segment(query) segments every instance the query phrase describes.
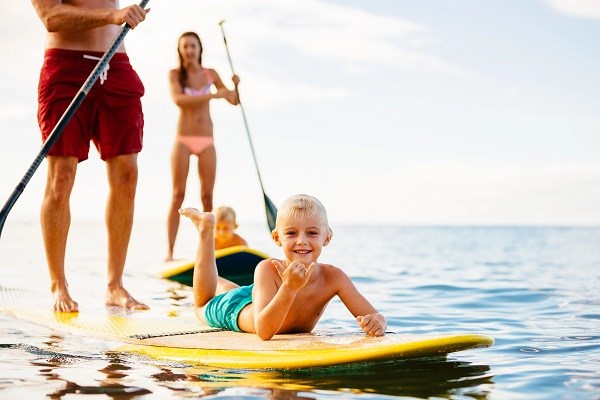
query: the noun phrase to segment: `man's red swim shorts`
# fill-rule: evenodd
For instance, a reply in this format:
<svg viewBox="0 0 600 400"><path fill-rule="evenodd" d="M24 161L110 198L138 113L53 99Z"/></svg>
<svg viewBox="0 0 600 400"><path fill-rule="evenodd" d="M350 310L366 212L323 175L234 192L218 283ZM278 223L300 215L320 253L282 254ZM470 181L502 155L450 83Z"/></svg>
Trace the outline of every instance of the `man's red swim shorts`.
<svg viewBox="0 0 600 400"><path fill-rule="evenodd" d="M93 86L48 154L52 156L76 156L80 162L87 159L91 140L99 151L100 157L104 160L120 155L140 152L142 148L144 122L141 101L144 91L144 87L137 73L133 70L125 53L115 53L103 75ZM56 49L47 49L40 75L38 91L38 120L43 140L48 137L75 96L104 53Z"/></svg>

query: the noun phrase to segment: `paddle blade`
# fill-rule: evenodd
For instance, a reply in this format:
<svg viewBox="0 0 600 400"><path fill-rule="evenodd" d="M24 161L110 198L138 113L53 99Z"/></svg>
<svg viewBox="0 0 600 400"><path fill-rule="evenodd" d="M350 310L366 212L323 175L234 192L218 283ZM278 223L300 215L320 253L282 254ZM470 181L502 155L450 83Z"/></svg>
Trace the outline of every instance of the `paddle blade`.
<svg viewBox="0 0 600 400"><path fill-rule="evenodd" d="M276 224L277 209L276 207L266 194L263 191L267 220L270 231L274 231Z"/></svg>

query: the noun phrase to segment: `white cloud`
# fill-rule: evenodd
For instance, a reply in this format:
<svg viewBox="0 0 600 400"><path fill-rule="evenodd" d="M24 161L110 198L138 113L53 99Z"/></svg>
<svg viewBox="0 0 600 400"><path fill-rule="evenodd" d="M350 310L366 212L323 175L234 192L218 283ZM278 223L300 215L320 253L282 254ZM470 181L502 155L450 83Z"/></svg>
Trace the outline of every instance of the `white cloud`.
<svg viewBox="0 0 600 400"><path fill-rule="evenodd" d="M547 3L555 10L562 13L582 18L600 20L600 1L596 0L547 0Z"/></svg>
<svg viewBox="0 0 600 400"><path fill-rule="evenodd" d="M407 20L316 0L296 1L283 3L271 0L253 1L234 0L226 3L215 0L198 1L184 0L175 6L167 2L150 3L151 11L146 22L127 37L128 52L144 82L153 82L152 86L148 85L147 99L156 94L159 99L169 98L165 71L176 66L175 40L183 31L194 30L199 33L205 46L205 64L215 68L226 80L229 76L229 66L226 61L221 34L217 21L225 19L225 29L236 72L242 77L244 98L264 109L276 104L280 105L307 101L324 103L352 95L352 87L342 89L325 83L328 79L316 64L338 65L341 75L367 75L377 73L384 67L394 70L418 70L437 74L463 77L472 74L435 56L430 46L440 40L428 26Z"/></svg>
<svg viewBox="0 0 600 400"><path fill-rule="evenodd" d="M455 75L466 75L465 71L442 60L427 51L427 45L439 40L427 26L403 19L370 13L365 11L340 5L336 5L315 0L300 1L292 7L281 7L280 2L260 2L264 5L252 20L258 19L270 27L267 31L271 39L275 38L288 48L309 56L336 60L349 63L361 63L371 66L375 65L403 69L423 69L437 73Z"/></svg>
<svg viewBox="0 0 600 400"><path fill-rule="evenodd" d="M294 53L319 59L335 60L341 63L364 64L371 67L382 66L401 69L422 70L456 76L468 76L468 72L435 56L428 46L441 40L428 26L401 18L371 13L360 9L314 0L281 2L273 0L251 1L234 0L225 5L221 1L209 0L200 3L196 1L183 1L176 7L159 3L153 9L156 15L148 18L158 20L152 22L154 35L158 32L164 33L173 28L173 21L177 21L178 32L182 32L187 27L204 27L201 35L209 41L219 39L220 32L216 24L221 18L229 22L224 25L228 35L235 39L229 45L239 56L248 59L269 50L283 49L288 53ZM164 35L156 41L164 41ZM167 39L173 41L175 37Z"/></svg>

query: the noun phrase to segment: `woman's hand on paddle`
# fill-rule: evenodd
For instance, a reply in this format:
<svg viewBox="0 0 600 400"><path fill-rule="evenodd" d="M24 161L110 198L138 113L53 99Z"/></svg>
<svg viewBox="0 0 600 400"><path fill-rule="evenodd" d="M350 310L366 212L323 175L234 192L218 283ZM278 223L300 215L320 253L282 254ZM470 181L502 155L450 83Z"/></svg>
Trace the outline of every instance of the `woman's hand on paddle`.
<svg viewBox="0 0 600 400"><path fill-rule="evenodd" d="M212 94L212 98L227 98L227 95L228 97L230 90L225 87L219 87L216 92Z"/></svg>
<svg viewBox="0 0 600 400"><path fill-rule="evenodd" d="M222 98L226 100L231 104L233 105L237 105L238 104L237 97L237 93L235 90L231 91L225 87L217 88L217 92L212 95L212 98Z"/></svg>
<svg viewBox="0 0 600 400"><path fill-rule="evenodd" d="M239 105L238 84L239 86L240 80L240 79L237 75L233 75L231 79L234 84L234 90L230 92L227 98L227 100L230 104L235 105Z"/></svg>
<svg viewBox="0 0 600 400"><path fill-rule="evenodd" d="M313 262L307 267L303 264L294 261L288 264L285 260L285 264L278 260L271 260L272 264L274 265L282 279L283 285L287 286L291 290L298 291L304 287L308 281L315 267L315 263Z"/></svg>
<svg viewBox="0 0 600 400"><path fill-rule="evenodd" d="M234 91L229 91L226 95L225 99L231 104L233 105L237 105L239 104L238 99L237 90L232 90Z"/></svg>
<svg viewBox="0 0 600 400"><path fill-rule="evenodd" d="M377 312L375 313L369 314L362 316L357 316L356 320L358 324L368 335L373 336L383 336L387 327L387 323L385 319L382 314Z"/></svg>

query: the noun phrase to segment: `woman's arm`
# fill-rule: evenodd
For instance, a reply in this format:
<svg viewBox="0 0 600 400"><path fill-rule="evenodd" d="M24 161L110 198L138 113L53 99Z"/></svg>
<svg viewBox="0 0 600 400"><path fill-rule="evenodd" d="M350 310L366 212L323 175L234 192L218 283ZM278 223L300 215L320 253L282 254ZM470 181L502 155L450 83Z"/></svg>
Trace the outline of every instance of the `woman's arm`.
<svg viewBox="0 0 600 400"><path fill-rule="evenodd" d="M171 96L176 105L180 107L191 106L198 105L209 101L213 98L219 97L216 94L208 93L203 95L197 96L193 96L183 93L183 89L179 81L179 71L176 69L169 71L169 79Z"/></svg>
<svg viewBox="0 0 600 400"><path fill-rule="evenodd" d="M230 104L235 105L239 105L239 98L237 92L237 87L240 81L238 75L233 75L232 80L234 84L235 89L230 91L222 81L220 77L216 71L211 69L210 72L211 72L214 84L218 91L223 91L223 95L222 97L226 99Z"/></svg>

